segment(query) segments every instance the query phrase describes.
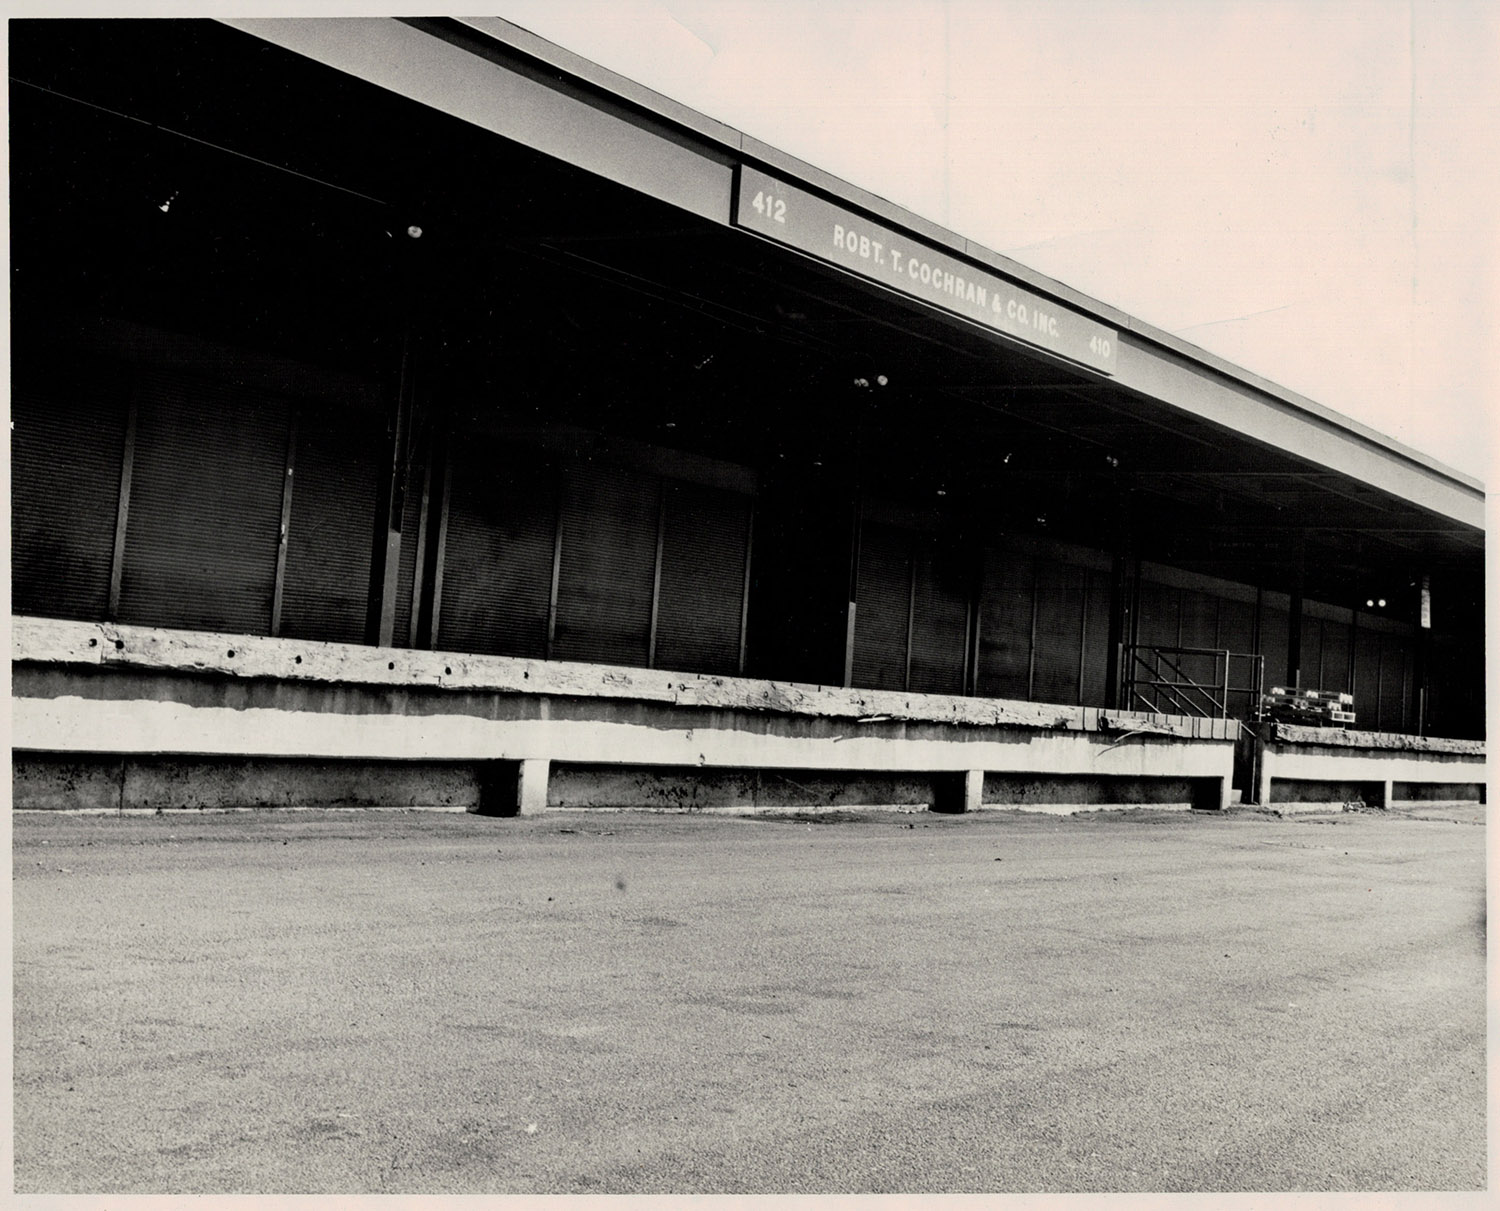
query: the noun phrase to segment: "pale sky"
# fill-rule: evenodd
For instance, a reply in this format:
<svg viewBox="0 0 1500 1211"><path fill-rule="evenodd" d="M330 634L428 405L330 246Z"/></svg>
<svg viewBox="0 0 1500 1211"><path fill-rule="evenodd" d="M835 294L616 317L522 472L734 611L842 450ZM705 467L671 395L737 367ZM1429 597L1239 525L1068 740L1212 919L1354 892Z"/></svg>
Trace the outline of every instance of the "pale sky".
<svg viewBox="0 0 1500 1211"><path fill-rule="evenodd" d="M1500 4L1481 0L1002 0L496 0L488 11L1436 457L1488 481L1491 418L1500 407L1497 268L1500 197Z"/></svg>

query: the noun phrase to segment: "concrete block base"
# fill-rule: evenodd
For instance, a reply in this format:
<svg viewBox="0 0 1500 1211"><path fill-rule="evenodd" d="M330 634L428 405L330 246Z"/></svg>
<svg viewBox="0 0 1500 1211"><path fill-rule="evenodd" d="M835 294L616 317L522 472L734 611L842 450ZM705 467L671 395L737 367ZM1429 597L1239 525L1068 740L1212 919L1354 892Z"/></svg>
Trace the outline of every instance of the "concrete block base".
<svg viewBox="0 0 1500 1211"><path fill-rule="evenodd" d="M1278 808L1288 805L1331 805L1358 804L1373 808L1388 808L1392 802L1389 781L1351 781L1335 779L1322 780L1298 778L1278 778L1271 783L1268 806Z"/></svg>
<svg viewBox="0 0 1500 1211"><path fill-rule="evenodd" d="M983 780L983 804L988 807L1010 807L1039 811L1144 807L1220 810L1228 807L1228 779L1211 777L1123 776L1116 777L1054 774L987 773Z"/></svg>
<svg viewBox="0 0 1500 1211"><path fill-rule="evenodd" d="M1254 754L1257 770L1254 801L1266 806L1362 804L1385 809L1396 802L1416 800L1482 801L1485 766L1484 746L1475 742L1267 724L1260 727Z"/></svg>
<svg viewBox="0 0 1500 1211"><path fill-rule="evenodd" d="M1222 806L1233 754L1227 731L1175 717L952 696L909 694L590 665L34 619L17 620L13 655L12 742L20 753L72 755L75 771L29 786L29 797L121 803L116 769L132 769L175 788L152 793L205 806L346 802L381 806L431 798L482 813L508 817L567 805L658 806L665 799L690 809L743 803L749 778L751 806L771 805L767 784L796 789L786 806L926 804L941 812L968 812L993 803L1131 804L1167 796L1199 806ZM452 786L438 794L420 785L438 769Z"/></svg>
<svg viewBox="0 0 1500 1211"><path fill-rule="evenodd" d="M1405 803L1432 802L1477 802L1482 804L1487 802L1487 786L1482 782L1423 783L1392 781L1391 786L1391 801Z"/></svg>
<svg viewBox="0 0 1500 1211"><path fill-rule="evenodd" d="M481 785L474 764L457 762L386 761L260 757L210 757L76 753L15 752L12 761L12 805L19 810L66 810L87 812L322 807L429 808L472 811L480 801Z"/></svg>
<svg viewBox="0 0 1500 1211"><path fill-rule="evenodd" d="M933 778L924 774L907 775L855 770L805 770L623 765L563 762L554 763L549 777L548 804L554 808L629 808L660 811L748 813L789 809L808 810L874 807L926 810L933 802Z"/></svg>

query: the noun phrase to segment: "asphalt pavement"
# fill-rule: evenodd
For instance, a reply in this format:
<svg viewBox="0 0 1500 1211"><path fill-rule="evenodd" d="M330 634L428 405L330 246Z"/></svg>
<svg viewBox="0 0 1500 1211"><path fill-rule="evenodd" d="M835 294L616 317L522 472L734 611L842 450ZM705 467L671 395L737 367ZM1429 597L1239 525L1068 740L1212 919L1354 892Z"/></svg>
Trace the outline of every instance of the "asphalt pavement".
<svg viewBox="0 0 1500 1211"><path fill-rule="evenodd" d="M1105 812L1068 817L986 812L964 817L879 812L757 818L578 812L509 820L423 812L263 812L132 817L17 814L13 819L15 1188L22 1193L738 1193L1481 1190L1486 1183L1484 809L1426 804L1419 810L1279 818L1255 813Z"/></svg>

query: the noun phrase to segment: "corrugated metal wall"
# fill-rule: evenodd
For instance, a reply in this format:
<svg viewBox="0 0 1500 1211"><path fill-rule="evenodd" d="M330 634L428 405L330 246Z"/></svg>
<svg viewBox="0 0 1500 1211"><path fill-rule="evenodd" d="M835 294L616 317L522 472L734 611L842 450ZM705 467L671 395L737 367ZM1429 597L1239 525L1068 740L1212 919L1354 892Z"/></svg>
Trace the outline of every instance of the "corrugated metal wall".
<svg viewBox="0 0 1500 1211"><path fill-rule="evenodd" d="M752 518L752 499L738 493L670 480L666 487L655 661L657 668L732 675L739 667L741 625L745 592L746 553Z"/></svg>
<svg viewBox="0 0 1500 1211"><path fill-rule="evenodd" d="M1410 731L1417 725L1412 682L1414 669L1414 644L1394 636L1382 635L1378 700L1376 706L1376 725L1379 730L1394 731Z"/></svg>
<svg viewBox="0 0 1500 1211"><path fill-rule="evenodd" d="M1358 726L1390 731L1408 730L1416 724L1411 680L1415 646L1413 630L1382 616L1356 615L1353 610L1317 602L1305 602L1301 624L1301 672L1298 688L1353 693ZM1141 645L1212 647L1236 653L1259 653L1263 660L1263 688L1291 685L1287 665L1290 618L1286 595L1267 592L1257 615L1251 589L1153 566L1144 571L1138 593L1138 634ZM1253 693L1235 688L1250 683L1251 664L1235 659L1231 664L1231 715L1244 718L1254 709ZM1185 657L1180 664L1183 670L1207 676L1212 663L1203 658Z"/></svg>
<svg viewBox="0 0 1500 1211"><path fill-rule="evenodd" d="M1028 554L992 548L985 551L980 604L980 645L978 665L977 692L983 696L1027 700L1031 692L1031 638L1034 617L1035 560Z"/></svg>
<svg viewBox="0 0 1500 1211"><path fill-rule="evenodd" d="M1050 559L1039 559L1036 566L1036 627L1034 684L1032 697L1037 701L1061 704L1078 704L1080 692L1080 659L1084 637L1085 599L1087 588L1087 569Z"/></svg>
<svg viewBox="0 0 1500 1211"><path fill-rule="evenodd" d="M528 451L518 452L495 440L468 435L453 442L450 498L439 621L435 646L449 650L540 658L545 656L559 493L556 470Z"/></svg>
<svg viewBox="0 0 1500 1211"><path fill-rule="evenodd" d="M1378 726L1382 635L1362 625L1357 629L1354 639L1354 657L1355 671L1352 691L1355 701L1354 705L1360 726Z"/></svg>
<svg viewBox="0 0 1500 1211"><path fill-rule="evenodd" d="M279 622L280 634L357 643L365 633L373 526L388 439L378 410L163 370L104 371L82 360L44 376L18 372L13 391L13 590L16 610L86 618L106 617L129 402L136 413L129 512L121 563L119 617L128 622L255 633L270 632L290 434L293 466ZM541 658L550 650L554 658L637 665L732 675L739 668L753 502L750 495L603 461L558 465L498 438L466 433L452 447L438 647ZM861 534L853 673L855 686L1102 705L1106 700L1110 575L1057 549L991 548L979 556L902 525L866 519ZM1414 728L1415 637L1386 620L1308 602L1302 624L1302 685L1354 693L1360 725L1387 730ZM1286 682L1286 599L1269 593L1257 617L1252 590L1164 569L1141 576L1135 622L1139 643L1262 652L1267 686ZM408 486L397 602L397 643L408 642L426 452L419 451ZM430 484L429 542L434 542L445 469L438 465ZM1183 671L1208 681L1210 661L1187 657ZM1241 691L1230 700L1233 714L1248 714L1252 697Z"/></svg>
<svg viewBox="0 0 1500 1211"><path fill-rule="evenodd" d="M138 381L135 457L119 610L120 621L160 626L266 634L270 626L291 407L286 399L184 374L148 370Z"/></svg>
<svg viewBox="0 0 1500 1211"><path fill-rule="evenodd" d="M1220 596L1218 600L1218 623L1214 647L1248 655L1256 655L1255 634L1255 602ZM1255 677L1254 661L1233 658L1229 669L1230 691L1228 703L1230 716L1243 719L1249 718L1256 708ZM1267 687L1263 670L1260 686L1262 691Z"/></svg>
<svg viewBox="0 0 1500 1211"><path fill-rule="evenodd" d="M1103 705L1107 703L1111 580L1110 572L1089 568L1086 572L1087 581L1081 703L1085 705Z"/></svg>
<svg viewBox="0 0 1500 1211"><path fill-rule="evenodd" d="M557 659L644 666L648 658L661 486L655 478L620 468L583 464L569 468L566 478L554 654Z"/></svg>
<svg viewBox="0 0 1500 1211"><path fill-rule="evenodd" d="M354 643L363 641L369 601L371 543L384 445L380 418L363 411L305 405L298 410L280 633L290 637Z"/></svg>
<svg viewBox="0 0 1500 1211"><path fill-rule="evenodd" d="M1351 651L1351 629L1349 625L1335 620L1324 618L1318 620L1321 637L1321 657L1316 688L1325 691L1345 693L1350 689L1349 667Z"/></svg>
<svg viewBox="0 0 1500 1211"><path fill-rule="evenodd" d="M964 693L969 601L968 570L954 553L932 544L918 541L915 553L915 573L911 633L911 659L909 688L914 692L956 694Z"/></svg>
<svg viewBox="0 0 1500 1211"><path fill-rule="evenodd" d="M1141 646L1170 647L1182 647L1181 592L1178 587L1143 578L1139 583L1136 616L1135 642Z"/></svg>
<svg viewBox="0 0 1500 1211"><path fill-rule="evenodd" d="M1259 630L1259 646L1263 658L1265 686L1267 690L1277 686L1288 687L1291 680L1288 676L1288 651L1290 618L1289 611L1285 608L1268 602L1262 606Z"/></svg>
<svg viewBox="0 0 1500 1211"><path fill-rule="evenodd" d="M100 621L107 613L130 380L121 368L71 358L41 367L16 364L11 395L12 607L16 613Z"/></svg>
<svg viewBox="0 0 1500 1211"><path fill-rule="evenodd" d="M463 651L535 657L549 655L556 659L645 667L654 658L655 667L729 675L739 671L747 551L752 521L752 499L743 493L672 479L622 465L591 461L552 465L534 449L511 446L497 438L468 434L455 437L437 646Z"/></svg>
<svg viewBox="0 0 1500 1211"><path fill-rule="evenodd" d="M1323 647L1320 620L1306 615L1304 602L1304 612L1301 629L1301 652L1299 688L1304 690L1321 688Z"/></svg>
<svg viewBox="0 0 1500 1211"><path fill-rule="evenodd" d="M297 417L279 634L310 639L360 642L368 600L371 530L382 440L379 418L325 401L301 400L237 381L94 361L86 357L48 371L45 390L36 390L29 375L19 373L13 391L13 603L16 611L101 620L107 619L129 411L136 411L116 616L122 621L194 629L270 634L291 427Z"/></svg>
<svg viewBox="0 0 1500 1211"><path fill-rule="evenodd" d="M1054 554L994 546L977 555L943 543L938 535L867 520L861 538L854 672L855 686L898 689L904 687L908 624L911 629L911 690L1101 706L1106 702L1110 608L1110 573L1067 556L1066 548ZM972 677L966 676L965 660L974 660ZM907 594L913 569L916 591ZM977 654L972 628L978 622Z"/></svg>
<svg viewBox="0 0 1500 1211"><path fill-rule="evenodd" d="M1254 587L1152 564L1142 564L1137 594L1137 641L1142 647L1193 648L1228 654L1227 661L1220 655L1172 654L1166 657L1177 669L1162 665L1163 677L1203 685L1204 690L1177 686L1178 702L1185 710L1189 702L1214 714L1227 683L1227 704L1230 717L1248 718L1257 707L1255 655L1262 655L1260 689L1285 684L1288 613L1271 601L1262 602ZM1171 696L1160 699L1164 710ZM1145 666L1137 665L1137 671L1144 676Z"/></svg>
<svg viewBox="0 0 1500 1211"><path fill-rule="evenodd" d="M866 520L861 531L853 677L856 686L903 691L906 687L908 620L911 602L911 565L912 533L898 527Z"/></svg>
<svg viewBox="0 0 1500 1211"><path fill-rule="evenodd" d="M1183 588L1179 590L1180 647L1188 648L1217 649L1220 598L1212 593ZM1223 665L1214 656L1184 655L1178 659L1178 665L1185 679L1204 685L1222 685ZM1191 691L1188 698L1199 710L1205 706L1203 696Z"/></svg>

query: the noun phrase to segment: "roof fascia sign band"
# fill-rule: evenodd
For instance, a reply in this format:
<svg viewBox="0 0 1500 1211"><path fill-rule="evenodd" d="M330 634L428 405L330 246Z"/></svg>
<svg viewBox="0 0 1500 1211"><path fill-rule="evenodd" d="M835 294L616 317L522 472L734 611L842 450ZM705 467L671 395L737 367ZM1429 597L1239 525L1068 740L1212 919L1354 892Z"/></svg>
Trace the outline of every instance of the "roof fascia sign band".
<svg viewBox="0 0 1500 1211"><path fill-rule="evenodd" d="M740 166L734 224L1021 341L1109 375L1115 372L1118 332L1046 298L922 244L893 229L846 210L751 167Z"/></svg>

